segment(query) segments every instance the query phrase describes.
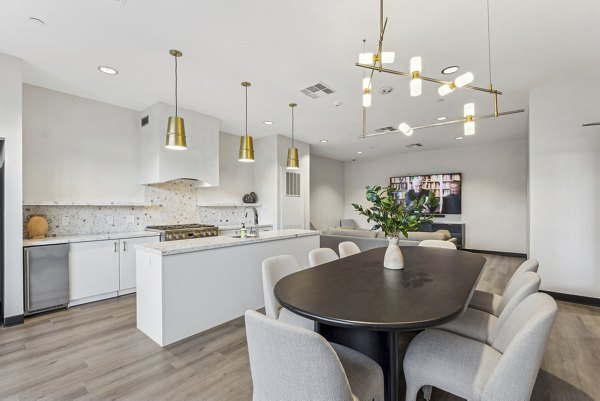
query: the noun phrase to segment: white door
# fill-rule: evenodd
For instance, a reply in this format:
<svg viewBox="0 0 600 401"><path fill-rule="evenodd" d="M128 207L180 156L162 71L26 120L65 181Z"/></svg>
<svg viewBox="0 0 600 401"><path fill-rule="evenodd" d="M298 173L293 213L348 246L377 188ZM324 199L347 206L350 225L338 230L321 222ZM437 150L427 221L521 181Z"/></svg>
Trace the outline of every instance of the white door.
<svg viewBox="0 0 600 401"><path fill-rule="evenodd" d="M135 292L136 282L136 254L135 245L154 243L160 241L159 236L154 237L146 237L121 239L119 246L120 251L119 286L119 295Z"/></svg>
<svg viewBox="0 0 600 401"><path fill-rule="evenodd" d="M115 295L119 288L119 240L105 240L77 243L71 244L69 254L70 286L70 299L71 303L80 300L93 297L89 302Z"/></svg>

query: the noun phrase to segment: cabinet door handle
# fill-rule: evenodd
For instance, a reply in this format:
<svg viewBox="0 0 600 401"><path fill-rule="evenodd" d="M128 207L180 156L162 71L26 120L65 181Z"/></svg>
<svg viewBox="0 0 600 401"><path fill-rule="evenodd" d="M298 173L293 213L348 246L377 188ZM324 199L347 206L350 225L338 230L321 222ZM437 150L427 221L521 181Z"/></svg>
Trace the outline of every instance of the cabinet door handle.
<svg viewBox="0 0 600 401"><path fill-rule="evenodd" d="M125 253L126 249L126 241L123 241L123 249L122 249Z"/></svg>
<svg viewBox="0 0 600 401"><path fill-rule="evenodd" d="M114 242L114 252L116 253L118 251L118 247L117 242Z"/></svg>

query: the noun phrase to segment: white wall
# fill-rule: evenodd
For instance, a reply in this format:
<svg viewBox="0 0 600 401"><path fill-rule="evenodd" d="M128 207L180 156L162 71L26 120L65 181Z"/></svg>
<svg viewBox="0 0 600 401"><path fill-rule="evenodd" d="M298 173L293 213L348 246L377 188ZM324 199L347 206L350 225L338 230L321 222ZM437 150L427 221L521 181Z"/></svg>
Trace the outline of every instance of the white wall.
<svg viewBox="0 0 600 401"><path fill-rule="evenodd" d="M355 218L362 227L371 227L352 208L351 203L369 204L365 198L365 186L370 185L388 185L390 176L459 172L463 174L462 193L462 215L458 217L449 217L445 220L460 219L466 226L466 248L521 253L526 253L526 212L527 184L526 139L520 140L462 147L444 150L422 151L377 159L369 159L345 163L345 218Z"/></svg>
<svg viewBox="0 0 600 401"><path fill-rule="evenodd" d="M5 138L5 216L4 259L5 266L4 287L4 316L9 317L23 314L23 297L22 222L21 218L22 212L22 71L21 60L4 54L0 53L0 137Z"/></svg>
<svg viewBox="0 0 600 401"><path fill-rule="evenodd" d="M555 83L532 90L530 94L529 181L530 203L530 255L540 261L540 274L542 278L542 288L546 290L592 297L600 298L600 126L583 128L583 123L600 121L600 75Z"/></svg>
<svg viewBox="0 0 600 401"><path fill-rule="evenodd" d="M242 202L243 195L252 191L256 192L254 171L255 163L244 163L238 161L240 136L230 134L221 132L219 142L219 186L198 188L198 203L202 204Z"/></svg>
<svg viewBox="0 0 600 401"><path fill-rule="evenodd" d="M345 205L344 200L344 162L339 161L319 156L312 154L310 162L310 201L311 207L310 211L311 223L317 230L324 230L330 227L334 227L339 226L340 219L343 218Z"/></svg>
<svg viewBox="0 0 600 401"><path fill-rule="evenodd" d="M144 202L144 189L139 183L138 173L140 116L139 112L26 84L23 87L23 173L25 201L53 201Z"/></svg>

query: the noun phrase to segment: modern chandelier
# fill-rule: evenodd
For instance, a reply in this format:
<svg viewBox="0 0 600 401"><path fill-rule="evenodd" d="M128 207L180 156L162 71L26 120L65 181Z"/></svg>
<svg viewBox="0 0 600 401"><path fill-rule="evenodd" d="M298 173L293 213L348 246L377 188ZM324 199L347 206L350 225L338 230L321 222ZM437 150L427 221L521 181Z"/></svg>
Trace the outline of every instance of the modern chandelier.
<svg viewBox="0 0 600 401"><path fill-rule="evenodd" d="M415 130L454 124L464 124L464 136L475 135L475 121L479 120L524 112L524 108L500 113L498 103L498 95L502 95L501 91L494 89L492 80L490 23L489 0L487 0L488 65L489 69L489 88L484 88L471 85L474 79L473 72L466 72L452 81L446 81L422 75L422 57L416 56L411 58L409 64L409 73L383 67L384 64L392 64L395 59L395 52L383 51L385 30L387 26L388 18L384 16L383 0L380 0L380 25L378 47L375 53L363 51L359 56L359 60L355 65L371 72L368 76L363 76L362 89L363 121L362 138L396 133L400 132L407 136L411 136ZM494 109L494 114L476 116L474 103L466 103L463 108L463 118L444 122L412 127L406 122L399 123L398 130L373 133L367 134L366 129L367 110L372 104L371 94L373 77L375 72L386 73L406 77L410 79L409 91L412 98L422 94L423 81L438 84L438 92L440 96L445 96L453 92L457 89L465 89L487 93L493 95Z"/></svg>

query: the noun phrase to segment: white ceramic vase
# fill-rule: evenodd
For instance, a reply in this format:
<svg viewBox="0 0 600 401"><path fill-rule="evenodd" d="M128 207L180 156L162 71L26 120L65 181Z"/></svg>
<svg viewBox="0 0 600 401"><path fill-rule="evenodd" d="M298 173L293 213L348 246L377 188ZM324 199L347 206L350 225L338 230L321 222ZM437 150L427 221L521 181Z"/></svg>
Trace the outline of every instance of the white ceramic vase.
<svg viewBox="0 0 600 401"><path fill-rule="evenodd" d="M393 269L398 270L404 268L404 261L402 253L400 248L398 244L400 238L394 237L392 238L388 238L389 242L385 255L384 260L384 267L388 269Z"/></svg>

